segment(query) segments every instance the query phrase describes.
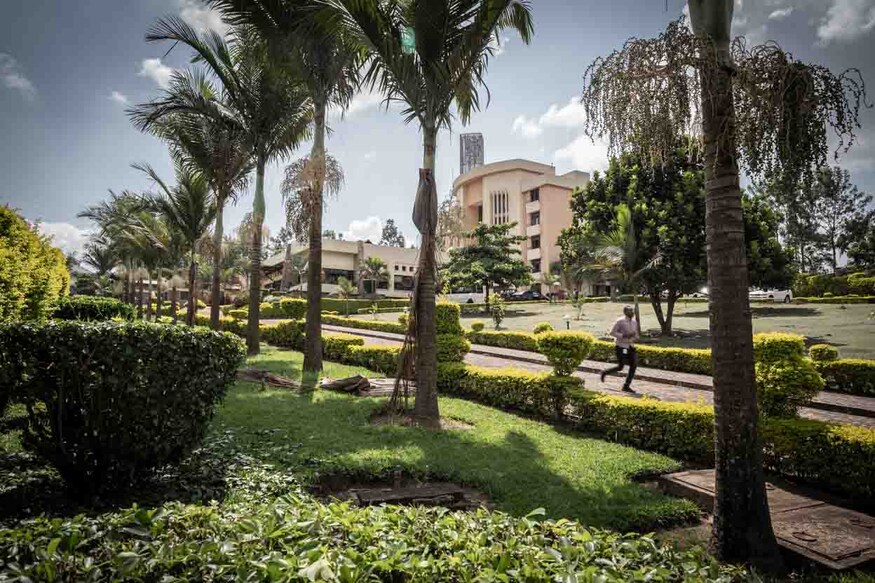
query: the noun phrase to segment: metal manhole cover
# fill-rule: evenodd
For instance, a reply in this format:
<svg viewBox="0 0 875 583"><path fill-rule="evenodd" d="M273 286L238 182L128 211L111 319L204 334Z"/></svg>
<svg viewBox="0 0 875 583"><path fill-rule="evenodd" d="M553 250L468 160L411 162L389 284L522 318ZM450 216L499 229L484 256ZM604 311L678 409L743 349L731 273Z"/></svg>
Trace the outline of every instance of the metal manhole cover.
<svg viewBox="0 0 875 583"><path fill-rule="evenodd" d="M797 550L810 558L830 564L837 568L845 568L863 563L875 558L875 529L871 528L872 519L858 512L826 504L819 506L789 510L772 516L773 527L779 540Z"/></svg>

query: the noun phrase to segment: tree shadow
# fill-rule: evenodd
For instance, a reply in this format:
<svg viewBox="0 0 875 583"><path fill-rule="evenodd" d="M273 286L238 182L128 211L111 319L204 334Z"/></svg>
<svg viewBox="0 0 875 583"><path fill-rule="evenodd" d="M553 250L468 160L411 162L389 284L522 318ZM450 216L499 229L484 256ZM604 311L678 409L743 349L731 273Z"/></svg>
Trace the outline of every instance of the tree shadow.
<svg viewBox="0 0 875 583"><path fill-rule="evenodd" d="M752 305L751 308L752 317L757 318L782 317L806 317L818 315L820 312L817 308L802 306L777 307ZM700 318L709 318L709 312L706 308L706 310L686 311L674 314L679 317Z"/></svg>

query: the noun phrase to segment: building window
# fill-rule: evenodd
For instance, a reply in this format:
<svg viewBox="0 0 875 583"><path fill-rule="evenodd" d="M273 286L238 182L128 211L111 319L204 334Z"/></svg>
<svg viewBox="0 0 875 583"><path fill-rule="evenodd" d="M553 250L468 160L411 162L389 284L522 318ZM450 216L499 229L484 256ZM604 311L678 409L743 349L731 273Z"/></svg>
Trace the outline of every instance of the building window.
<svg viewBox="0 0 875 583"><path fill-rule="evenodd" d="M509 222L510 211L509 206L509 197L507 191L494 191L491 193L492 201L492 224L497 225Z"/></svg>
<svg viewBox="0 0 875 583"><path fill-rule="evenodd" d="M541 240L539 235L535 235L530 238L530 248L533 249L540 249L541 245Z"/></svg>
<svg viewBox="0 0 875 583"><path fill-rule="evenodd" d="M540 189L536 188L531 191L530 192L530 202L534 202L539 201L539 190Z"/></svg>
<svg viewBox="0 0 875 583"><path fill-rule="evenodd" d="M404 291L412 291L414 287L414 278L411 276L406 276L396 275L394 278L394 289Z"/></svg>
<svg viewBox="0 0 875 583"><path fill-rule="evenodd" d="M532 272L535 273L539 273L541 270L541 260L539 259L535 259L530 261Z"/></svg>
<svg viewBox="0 0 875 583"><path fill-rule="evenodd" d="M477 219L478 223L482 223L483 221L483 207L484 206L480 205L477 208Z"/></svg>
<svg viewBox="0 0 875 583"><path fill-rule="evenodd" d="M531 226L535 226L540 224L540 213L541 212L538 211L531 213L529 215L529 225Z"/></svg>

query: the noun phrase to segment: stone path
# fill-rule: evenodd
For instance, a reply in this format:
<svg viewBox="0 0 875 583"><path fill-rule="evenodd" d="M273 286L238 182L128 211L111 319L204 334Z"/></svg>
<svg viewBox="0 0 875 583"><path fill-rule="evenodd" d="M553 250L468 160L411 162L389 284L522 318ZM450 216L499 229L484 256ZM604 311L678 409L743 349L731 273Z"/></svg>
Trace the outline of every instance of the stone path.
<svg viewBox="0 0 875 583"><path fill-rule="evenodd" d="M664 401L713 404L713 384L710 376L674 372L638 366L633 387L638 393L654 397ZM875 428L875 398L828 392L820 392L810 405L800 409L800 416L828 422L856 425ZM465 359L467 363L488 368L514 368L536 372L547 372L551 370L546 358L538 353L479 345L474 345ZM625 377L617 375L607 377L604 383L600 383L599 372L610 364L594 361L584 361L574 375L584 379L587 389L618 396L624 395L621 389ZM366 344L381 345L400 345L404 337L398 334L328 325L323 325L323 330L364 336Z"/></svg>

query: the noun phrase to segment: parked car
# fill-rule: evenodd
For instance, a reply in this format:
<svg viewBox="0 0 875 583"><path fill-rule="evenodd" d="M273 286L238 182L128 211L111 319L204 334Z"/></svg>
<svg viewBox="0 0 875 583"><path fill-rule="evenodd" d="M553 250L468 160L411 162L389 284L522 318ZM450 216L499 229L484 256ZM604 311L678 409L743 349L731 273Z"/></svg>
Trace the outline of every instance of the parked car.
<svg viewBox="0 0 875 583"><path fill-rule="evenodd" d="M459 303L484 303L484 294L480 292L459 292L457 293L451 293L444 295L448 301Z"/></svg>
<svg viewBox="0 0 875 583"><path fill-rule="evenodd" d="M537 291L533 290L527 290L525 291L521 291L514 293L506 298L507 301L543 301L547 299L544 295Z"/></svg>
<svg viewBox="0 0 875 583"><path fill-rule="evenodd" d="M783 303L790 303L792 300L792 290L762 290L754 289L749 291L749 299L752 301L771 301Z"/></svg>

